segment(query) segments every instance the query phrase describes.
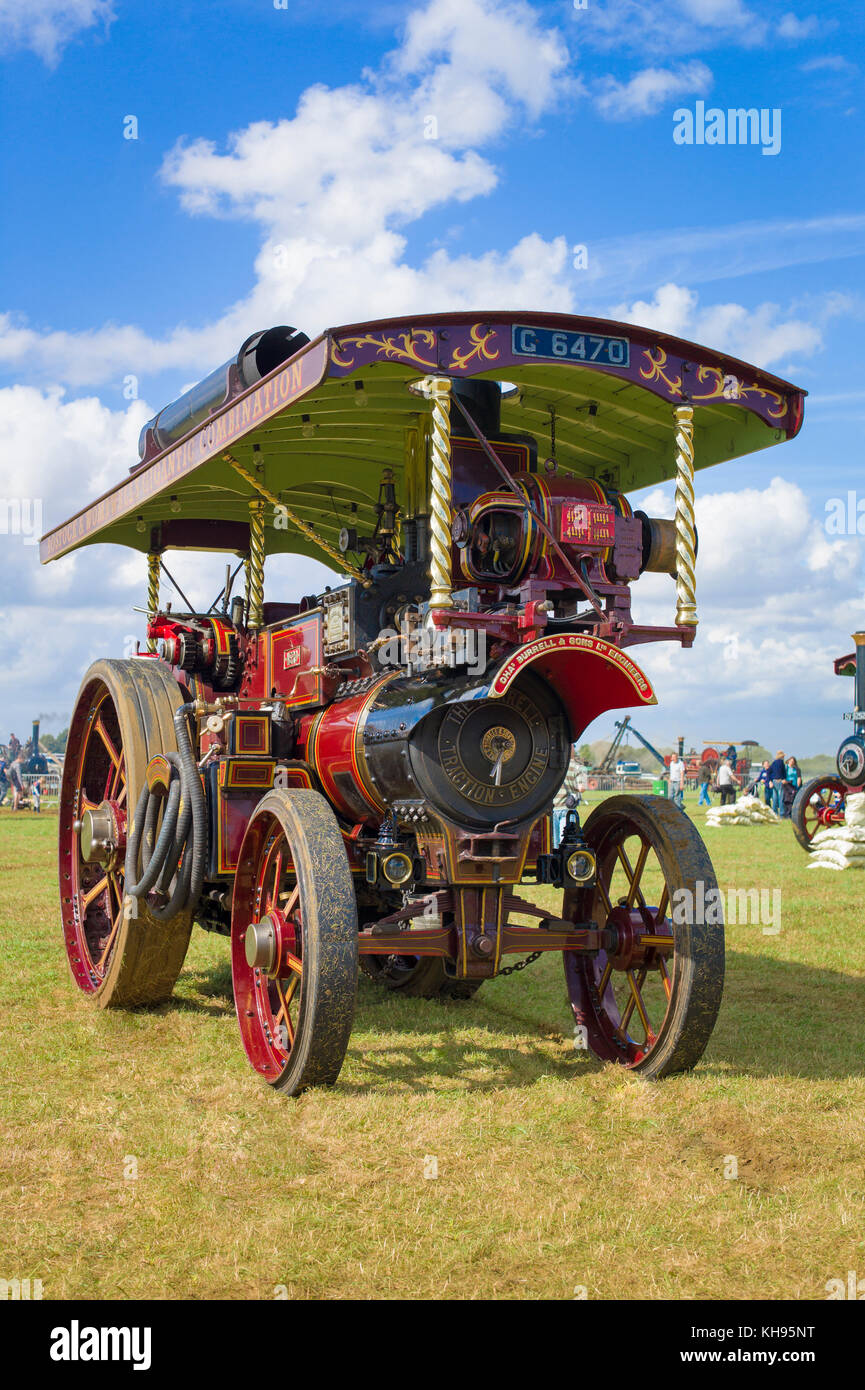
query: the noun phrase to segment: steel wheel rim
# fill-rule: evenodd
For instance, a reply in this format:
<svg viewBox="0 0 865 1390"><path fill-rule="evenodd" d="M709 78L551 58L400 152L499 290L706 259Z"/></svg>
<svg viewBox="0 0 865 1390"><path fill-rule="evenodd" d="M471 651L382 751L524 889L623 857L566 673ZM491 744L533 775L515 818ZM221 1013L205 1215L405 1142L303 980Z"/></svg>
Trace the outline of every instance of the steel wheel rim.
<svg viewBox="0 0 865 1390"><path fill-rule="evenodd" d="M276 815L268 815L250 827L250 860L235 889L237 931L232 933L237 1013L245 1050L254 1069L271 1083L277 1083L291 1062L300 1032L304 997L304 954L302 909L299 886L286 834ZM286 947L276 974L272 976L261 966L249 966L243 953L246 929L274 913L286 922L282 942Z"/></svg>
<svg viewBox="0 0 865 1390"><path fill-rule="evenodd" d="M61 902L66 949L77 982L85 992L94 993L103 982L111 966L123 919L124 871L122 858L107 868L82 859L79 836L73 826L87 810L95 810L101 802L113 802L125 817L128 798L126 759L118 713L108 688L99 681L88 706L79 701L70 731L65 763L73 769L74 781L72 799L61 795Z"/></svg>

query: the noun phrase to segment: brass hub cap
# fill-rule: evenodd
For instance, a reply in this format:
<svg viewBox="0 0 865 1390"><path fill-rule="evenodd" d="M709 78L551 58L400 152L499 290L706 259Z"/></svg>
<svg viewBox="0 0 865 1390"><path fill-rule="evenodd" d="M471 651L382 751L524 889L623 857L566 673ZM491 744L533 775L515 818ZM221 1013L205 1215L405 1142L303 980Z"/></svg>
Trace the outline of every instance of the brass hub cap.
<svg viewBox="0 0 865 1390"><path fill-rule="evenodd" d="M244 943L246 960L251 969L259 969L269 976L274 977L284 968L287 955L295 955L297 948L296 932L293 925L279 910L274 909L257 923L251 923L247 929Z"/></svg>
<svg viewBox="0 0 865 1390"><path fill-rule="evenodd" d="M117 855L125 846L125 820L121 808L111 801L103 801L100 805L86 810L77 824L81 857L87 863L97 863L107 867L115 861Z"/></svg>

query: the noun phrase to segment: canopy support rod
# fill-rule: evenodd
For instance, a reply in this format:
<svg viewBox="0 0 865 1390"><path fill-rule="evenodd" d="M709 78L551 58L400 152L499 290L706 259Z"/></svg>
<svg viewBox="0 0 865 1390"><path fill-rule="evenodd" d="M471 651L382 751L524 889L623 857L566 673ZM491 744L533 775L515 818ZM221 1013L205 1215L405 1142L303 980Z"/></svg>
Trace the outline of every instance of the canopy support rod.
<svg viewBox="0 0 865 1390"><path fill-rule="evenodd" d="M161 555L157 552L149 552L147 556L148 570L148 583L147 604L148 620L152 619L159 610L159 586L161 563ZM156 652L157 648L156 638L148 638L147 645L149 652Z"/></svg>
<svg viewBox="0 0 865 1390"><path fill-rule="evenodd" d="M263 609L264 591L265 534L264 502L260 499L254 499L249 502L250 520L250 549L247 573L248 581L248 626L253 629L258 629L264 626Z"/></svg>
<svg viewBox="0 0 865 1390"><path fill-rule="evenodd" d="M431 466L430 487L430 576L431 588L429 606L431 610L444 610L453 608L451 564L452 528L452 478L450 421L451 383L449 378L429 376L423 383L425 392L432 402Z"/></svg>
<svg viewBox="0 0 865 1390"><path fill-rule="evenodd" d="M698 623L695 588L695 546L694 439L693 406L680 404L674 408L676 427L676 483L675 506L676 542L676 626L696 627Z"/></svg>
<svg viewBox="0 0 865 1390"><path fill-rule="evenodd" d="M181 598L186 605L186 611L191 614L196 611L191 604L189 600L165 564L161 561L161 569L166 575Z"/></svg>
<svg viewBox="0 0 865 1390"><path fill-rule="evenodd" d="M251 469L240 463L233 455L226 451L222 456L227 463L256 490L258 494L276 508L304 535L339 564L341 570L357 580L365 588L372 587L372 580L350 564L342 553L319 536L314 529L305 522L259 480Z"/></svg>

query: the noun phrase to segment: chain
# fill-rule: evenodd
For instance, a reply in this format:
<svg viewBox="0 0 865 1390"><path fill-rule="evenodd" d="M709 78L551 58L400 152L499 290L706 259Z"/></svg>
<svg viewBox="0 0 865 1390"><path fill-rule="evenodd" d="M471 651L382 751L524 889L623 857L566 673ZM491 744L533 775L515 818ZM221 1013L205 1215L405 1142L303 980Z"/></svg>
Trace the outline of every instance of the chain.
<svg viewBox="0 0 865 1390"><path fill-rule="evenodd" d="M498 976L507 976L523 970L529 965L539 959L543 952L537 951L528 956L523 960L511 966L505 967L498 971Z"/></svg>
<svg viewBox="0 0 865 1390"><path fill-rule="evenodd" d="M229 452L225 451L222 456L225 461L259 493L261 497L283 513L290 522L305 536L332 558L338 562L342 571L352 576L365 588L370 588L373 581L348 562L344 555L320 536L313 527L304 521L259 480L251 469L242 464Z"/></svg>

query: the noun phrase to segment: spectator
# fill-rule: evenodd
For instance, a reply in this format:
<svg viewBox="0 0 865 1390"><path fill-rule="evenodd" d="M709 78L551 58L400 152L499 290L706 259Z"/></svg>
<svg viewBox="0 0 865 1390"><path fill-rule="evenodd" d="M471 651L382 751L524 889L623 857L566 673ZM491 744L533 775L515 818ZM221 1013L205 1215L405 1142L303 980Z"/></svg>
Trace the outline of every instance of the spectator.
<svg viewBox="0 0 865 1390"><path fill-rule="evenodd" d="M679 808L684 811L684 791L685 763L676 753L671 759L669 766L669 775L670 797Z"/></svg>
<svg viewBox="0 0 865 1390"><path fill-rule="evenodd" d="M24 791L23 781L21 775L21 762L17 759L11 763L9 770L9 779L12 790L12 811L18 811Z"/></svg>
<svg viewBox="0 0 865 1390"><path fill-rule="evenodd" d="M760 772L754 781L752 788L755 794L759 796L762 790L763 799L768 806L771 802L771 783L769 775L769 771L770 765L768 760L764 760Z"/></svg>
<svg viewBox="0 0 865 1390"><path fill-rule="evenodd" d="M18 758L21 746L20 742L14 732L10 734L9 745L9 760L10 764L15 762Z"/></svg>
<svg viewBox="0 0 865 1390"><path fill-rule="evenodd" d="M9 792L9 783L7 773L7 764L5 759L0 758L0 807L4 804L6 797Z"/></svg>
<svg viewBox="0 0 865 1390"><path fill-rule="evenodd" d="M802 774L795 757L792 756L787 759L786 772L787 781L792 784L794 791L798 791L802 784Z"/></svg>
<svg viewBox="0 0 865 1390"><path fill-rule="evenodd" d="M40 780L38 778L31 784L30 791L34 812L39 815L41 806L41 796L42 792Z"/></svg>
<svg viewBox="0 0 865 1390"><path fill-rule="evenodd" d="M741 785L739 779L733 770L731 759L725 758L719 766L717 777L717 785L720 792L722 806L729 804L735 804L736 796L736 787Z"/></svg>
<svg viewBox="0 0 865 1390"><path fill-rule="evenodd" d="M783 750L779 750L769 767L768 776L772 791L772 810L781 817L783 806L783 788L786 783L786 767Z"/></svg>
<svg viewBox="0 0 865 1390"><path fill-rule="evenodd" d="M699 789L698 805L704 805L711 806L710 785L712 778L711 768L708 762L701 763L698 775Z"/></svg>

